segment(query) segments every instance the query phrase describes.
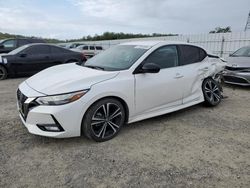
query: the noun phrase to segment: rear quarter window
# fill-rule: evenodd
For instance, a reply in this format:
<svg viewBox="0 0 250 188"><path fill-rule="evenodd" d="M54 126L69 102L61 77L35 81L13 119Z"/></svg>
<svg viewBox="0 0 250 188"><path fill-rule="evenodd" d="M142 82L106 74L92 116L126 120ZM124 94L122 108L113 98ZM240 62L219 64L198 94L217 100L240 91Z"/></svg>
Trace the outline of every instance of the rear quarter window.
<svg viewBox="0 0 250 188"><path fill-rule="evenodd" d="M104 49L100 46L96 46L96 50L101 50Z"/></svg>
<svg viewBox="0 0 250 188"><path fill-rule="evenodd" d="M48 54L50 54L50 47L45 45L36 45L28 47L25 51L25 53L32 55Z"/></svg>
<svg viewBox="0 0 250 188"><path fill-rule="evenodd" d="M82 50L83 49L84 50L88 50L88 46L83 46Z"/></svg>
<svg viewBox="0 0 250 188"><path fill-rule="evenodd" d="M200 62L201 61L207 56L207 53L201 48L195 46L187 45L181 45L179 46L180 52L180 65L186 65Z"/></svg>
<svg viewBox="0 0 250 188"><path fill-rule="evenodd" d="M51 46L51 52L56 54L63 53L68 53L71 51L65 50L67 49L57 47Z"/></svg>

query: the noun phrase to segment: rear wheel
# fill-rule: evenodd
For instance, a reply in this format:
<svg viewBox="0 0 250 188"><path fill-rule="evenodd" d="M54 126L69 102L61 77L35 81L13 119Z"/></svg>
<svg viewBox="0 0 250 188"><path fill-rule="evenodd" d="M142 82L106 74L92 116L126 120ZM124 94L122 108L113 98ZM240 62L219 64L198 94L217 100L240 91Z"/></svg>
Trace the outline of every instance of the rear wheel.
<svg viewBox="0 0 250 188"><path fill-rule="evenodd" d="M125 119L125 111L123 105L117 100L112 98L108 98L99 101L92 105L86 113L86 114L83 120L82 126L85 136L98 142L102 142L111 139L116 136L121 129L124 123Z"/></svg>
<svg viewBox="0 0 250 188"><path fill-rule="evenodd" d="M204 97L205 101L204 103L208 106L214 106L218 105L221 101L221 99L222 97L219 83L215 81L215 80L211 78L208 78L204 80L202 87Z"/></svg>
<svg viewBox="0 0 250 188"><path fill-rule="evenodd" d="M0 67L0 80L3 80L7 78L7 71L5 67L1 66Z"/></svg>

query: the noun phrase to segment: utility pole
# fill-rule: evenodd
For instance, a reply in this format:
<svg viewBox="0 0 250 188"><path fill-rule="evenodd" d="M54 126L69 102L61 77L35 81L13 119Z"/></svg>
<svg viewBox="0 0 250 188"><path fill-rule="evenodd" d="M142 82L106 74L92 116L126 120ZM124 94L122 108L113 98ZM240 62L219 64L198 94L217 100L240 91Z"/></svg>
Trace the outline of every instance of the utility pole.
<svg viewBox="0 0 250 188"><path fill-rule="evenodd" d="M245 31L250 30L250 12L249 12L246 25L245 27Z"/></svg>

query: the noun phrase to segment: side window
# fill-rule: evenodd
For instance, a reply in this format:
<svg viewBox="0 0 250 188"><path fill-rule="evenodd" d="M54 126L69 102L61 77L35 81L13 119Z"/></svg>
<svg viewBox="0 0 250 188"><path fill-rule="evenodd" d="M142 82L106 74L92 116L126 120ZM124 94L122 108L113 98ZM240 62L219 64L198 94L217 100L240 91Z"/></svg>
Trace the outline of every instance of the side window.
<svg viewBox="0 0 250 188"><path fill-rule="evenodd" d="M94 46L90 46L90 50L95 50Z"/></svg>
<svg viewBox="0 0 250 188"><path fill-rule="evenodd" d="M49 46L41 45L36 45L29 47L25 52L30 55L34 55L49 54L50 52L50 48Z"/></svg>
<svg viewBox="0 0 250 188"><path fill-rule="evenodd" d="M145 63L153 63L159 65L161 69L166 68L174 67L178 65L178 55L176 46L165 46L158 49L150 54L145 61L147 62Z"/></svg>
<svg viewBox="0 0 250 188"><path fill-rule="evenodd" d="M81 49L85 50L88 50L88 46L85 46Z"/></svg>
<svg viewBox="0 0 250 188"><path fill-rule="evenodd" d="M66 49L64 52L64 49L62 49L55 47L51 46L51 53L55 54L62 53L66 53Z"/></svg>
<svg viewBox="0 0 250 188"><path fill-rule="evenodd" d="M100 46L96 46L96 50L102 50L104 49Z"/></svg>
<svg viewBox="0 0 250 188"><path fill-rule="evenodd" d="M204 50L200 48L199 51L200 55L199 53L200 57L200 61L201 61L207 57L207 54L205 50L204 52Z"/></svg>
<svg viewBox="0 0 250 188"><path fill-rule="evenodd" d="M199 62L203 60L206 56L207 55L205 51L202 49L198 47L186 45L180 45L180 52L181 56L180 61L180 65L186 65Z"/></svg>
<svg viewBox="0 0 250 188"><path fill-rule="evenodd" d="M18 46L22 46L30 43L29 41L23 39L19 39L18 42Z"/></svg>
<svg viewBox="0 0 250 188"><path fill-rule="evenodd" d="M16 45L16 41L14 40L8 40L3 43L4 48L14 48Z"/></svg>

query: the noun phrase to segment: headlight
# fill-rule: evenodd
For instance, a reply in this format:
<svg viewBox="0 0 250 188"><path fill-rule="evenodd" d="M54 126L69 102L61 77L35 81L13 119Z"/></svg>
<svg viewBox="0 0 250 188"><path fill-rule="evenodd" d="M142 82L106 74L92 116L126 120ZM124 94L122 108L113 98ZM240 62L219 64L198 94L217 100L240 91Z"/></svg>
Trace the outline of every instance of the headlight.
<svg viewBox="0 0 250 188"><path fill-rule="evenodd" d="M85 91L81 91L65 94L56 95L52 96L40 97L36 99L36 102L42 105L61 105L69 103L75 101L79 99L89 91L87 90L83 90Z"/></svg>

